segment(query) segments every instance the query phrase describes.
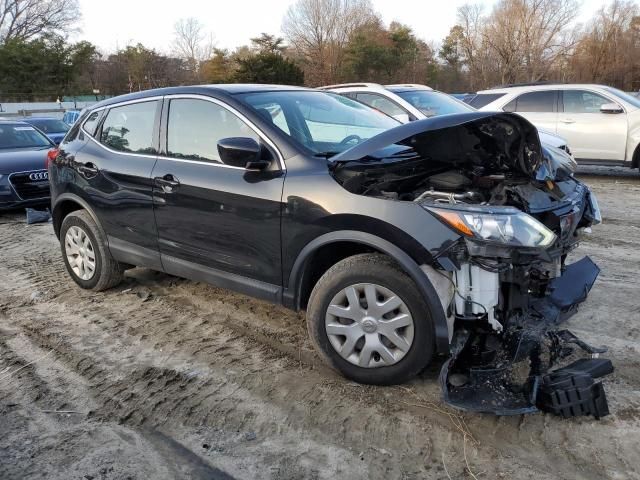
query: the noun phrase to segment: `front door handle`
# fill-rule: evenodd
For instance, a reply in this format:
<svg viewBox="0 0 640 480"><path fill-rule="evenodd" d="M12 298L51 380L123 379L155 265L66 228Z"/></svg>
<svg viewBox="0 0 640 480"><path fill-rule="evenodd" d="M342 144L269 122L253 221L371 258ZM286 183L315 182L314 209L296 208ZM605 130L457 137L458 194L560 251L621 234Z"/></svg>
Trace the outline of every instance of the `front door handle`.
<svg viewBox="0 0 640 480"><path fill-rule="evenodd" d="M98 169L93 163L89 162L88 163L82 164L77 167L78 172L84 177L88 179L95 177L98 173Z"/></svg>
<svg viewBox="0 0 640 480"><path fill-rule="evenodd" d="M162 177L155 177L154 180L157 185L162 188L165 193L172 193L179 187L180 183L176 177L171 174L167 174Z"/></svg>
<svg viewBox="0 0 640 480"><path fill-rule="evenodd" d="M567 119L561 119L560 122L567 124L571 124L576 122L575 120L570 118L565 118Z"/></svg>

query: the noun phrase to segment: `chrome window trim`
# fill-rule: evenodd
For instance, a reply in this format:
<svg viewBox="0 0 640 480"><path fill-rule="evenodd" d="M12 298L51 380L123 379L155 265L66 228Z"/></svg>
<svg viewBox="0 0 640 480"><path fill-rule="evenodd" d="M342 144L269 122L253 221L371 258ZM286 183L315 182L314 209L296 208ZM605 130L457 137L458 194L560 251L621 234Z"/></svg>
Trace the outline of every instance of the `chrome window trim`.
<svg viewBox="0 0 640 480"><path fill-rule="evenodd" d="M106 146L99 141L91 134L84 129L84 121L80 127L80 131L90 138L94 142L99 146L112 153L123 155L135 156L145 158L149 158L156 159L160 157L157 154L155 155L118 151ZM163 96L156 96L152 97L146 97L142 99L138 99L119 103L116 103L90 110L88 114L87 119L91 114L107 109L115 108L132 104L156 101L162 101Z"/></svg>
<svg viewBox="0 0 640 480"><path fill-rule="evenodd" d="M528 93L544 91L551 91L555 90L562 94L563 98L563 111L560 112L558 108L556 112L521 112L523 113L572 113L564 111L564 91L585 91L606 98L612 103L618 104L623 110L626 115L627 113L627 105L625 101L616 97L608 92L596 90L591 87L561 88L564 86L562 85L555 86L555 84L553 89L541 89L529 90L517 93L510 93L511 97L509 99L509 93L506 94L508 101L502 103L499 109L504 112L503 108L513 100L524 94ZM518 113L517 111L509 113ZM613 96L614 99L610 98Z"/></svg>
<svg viewBox="0 0 640 480"><path fill-rule="evenodd" d="M239 118L245 123L268 145L275 151L278 158L278 162L281 170L286 172L286 166L283 155L273 142L251 121L241 113L229 105L217 99L205 95L193 94L174 94L176 95L157 96L127 101L103 106L90 111L89 115L100 110L115 108L131 104L162 100L183 99L194 99L208 101L213 103L227 110ZM153 155L118 151L106 146L96 139L84 129L84 124L82 124L79 129L98 145L111 153L122 155L131 155L140 157L175 161L213 166L246 171L252 171L245 168L211 162L186 159L180 159L157 154Z"/></svg>
<svg viewBox="0 0 640 480"><path fill-rule="evenodd" d="M246 124L268 145L275 151L278 158L278 162L281 170L286 171L286 166L283 155L273 142L249 119L233 107L215 98L204 95L196 94L176 94L163 97L170 101L174 99L192 99L208 101L217 105L227 110L236 116ZM199 163L208 164L243 170L248 170L244 168L231 166L221 163L206 162L183 159L175 159L177 158L163 156L162 158L167 159L183 161L189 161ZM167 130L170 128L167 120Z"/></svg>
<svg viewBox="0 0 640 480"><path fill-rule="evenodd" d="M101 110L115 108L131 104L147 102L152 101L162 100L165 96L150 96L152 97L147 97L115 103L96 108L90 110L90 113L101 111Z"/></svg>

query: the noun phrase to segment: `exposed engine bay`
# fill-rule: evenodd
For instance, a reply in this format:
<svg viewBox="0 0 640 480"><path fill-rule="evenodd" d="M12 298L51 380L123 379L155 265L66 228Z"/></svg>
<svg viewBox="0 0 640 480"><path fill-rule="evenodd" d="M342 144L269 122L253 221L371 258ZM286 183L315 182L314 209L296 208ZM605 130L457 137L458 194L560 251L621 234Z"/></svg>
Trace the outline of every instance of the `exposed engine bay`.
<svg viewBox="0 0 640 480"><path fill-rule="evenodd" d="M614 371L610 361L596 357L606 349L589 346L567 330L557 329L559 324L574 313L595 282L599 269L588 257L567 265L567 255L577 247L581 236L601 220L597 202L588 187L573 177L576 164L566 152L541 145L536 130L529 122L514 114L479 113L464 120L437 116L429 129L416 127L414 134L397 139L390 131L387 139L376 139L376 145L360 145L331 160L334 178L352 193L417 204L460 234L459 240L432 252L434 262L423 268L434 284L445 280L446 289L439 292L449 324L451 356L442 368L441 381L445 402L465 410L506 414L518 414L544 410L565 416L594 415L597 419L609 413L603 386L597 379ZM587 358L576 359L577 349L587 354Z"/></svg>

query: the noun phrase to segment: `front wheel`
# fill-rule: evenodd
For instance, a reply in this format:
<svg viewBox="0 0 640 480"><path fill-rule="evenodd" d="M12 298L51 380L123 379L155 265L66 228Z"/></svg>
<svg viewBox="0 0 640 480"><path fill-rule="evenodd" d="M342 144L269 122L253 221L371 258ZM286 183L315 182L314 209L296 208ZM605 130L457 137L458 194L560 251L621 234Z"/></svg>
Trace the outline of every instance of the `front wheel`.
<svg viewBox="0 0 640 480"><path fill-rule="evenodd" d="M384 385L401 383L414 376L427 366L434 352L434 331L428 305L411 279L388 257L378 254L361 254L342 260L332 267L321 277L311 293L307 313L307 325L310 336L316 348L327 363L347 377L361 383Z"/></svg>

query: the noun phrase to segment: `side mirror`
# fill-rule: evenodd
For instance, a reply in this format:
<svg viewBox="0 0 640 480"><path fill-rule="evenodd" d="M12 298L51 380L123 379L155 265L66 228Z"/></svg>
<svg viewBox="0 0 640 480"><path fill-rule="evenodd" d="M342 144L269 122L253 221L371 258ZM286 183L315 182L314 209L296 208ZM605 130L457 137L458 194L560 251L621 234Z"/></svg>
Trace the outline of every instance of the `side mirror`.
<svg viewBox="0 0 640 480"><path fill-rule="evenodd" d="M261 158L262 150L261 146L254 139L246 137L232 137L222 139L217 143L218 152L223 163L227 165L242 168L249 170L264 170L270 165L271 161L267 160Z"/></svg>
<svg viewBox="0 0 640 480"><path fill-rule="evenodd" d="M614 114L623 113L623 110L624 111L622 107L615 103L609 103L605 104L602 104L600 108L600 112L602 113L609 114Z"/></svg>

